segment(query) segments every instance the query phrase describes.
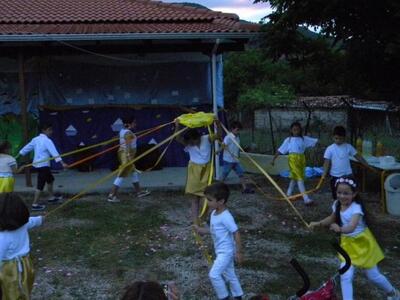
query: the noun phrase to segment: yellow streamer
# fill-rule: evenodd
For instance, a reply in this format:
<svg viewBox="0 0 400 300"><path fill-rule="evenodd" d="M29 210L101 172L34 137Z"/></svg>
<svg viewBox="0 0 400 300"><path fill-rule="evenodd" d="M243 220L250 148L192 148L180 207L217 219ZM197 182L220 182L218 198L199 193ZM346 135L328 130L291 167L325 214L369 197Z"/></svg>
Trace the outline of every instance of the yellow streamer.
<svg viewBox="0 0 400 300"><path fill-rule="evenodd" d="M57 211L64 207L69 203L79 198L88 192L112 177L113 176L119 172L119 169L118 169L101 178L95 182L91 184L80 192L53 210L48 212L46 216L53 214ZM121 168L126 167L131 165L138 160L155 150L162 146L164 144L173 139L178 135L184 132L188 128L183 128L166 139L153 147L149 149L140 155L136 157L132 160L123 165L121 165Z"/></svg>
<svg viewBox="0 0 400 300"><path fill-rule="evenodd" d="M24 168L32 166L35 163L35 164L47 162L53 160L60 157L65 157L74 154L78 153L94 148L101 146L106 145L119 140L119 136L114 138L110 139L99 143L82 148L68 152L62 154L56 157L51 157L47 159L42 160L35 162L21 166L18 170L18 172L22 171ZM150 131L158 127L162 128L173 123L174 122L170 122L160 125L158 125L152 128L143 130L136 133L135 132L136 135Z"/></svg>
<svg viewBox="0 0 400 300"><path fill-rule="evenodd" d="M165 155L167 151L173 140L170 140L168 144L163 151L153 166L143 171L136 169L137 172L140 173L151 171L153 169L160 163L162 159Z"/></svg>
<svg viewBox="0 0 400 300"><path fill-rule="evenodd" d="M237 143L235 139L232 139L233 143L245 154L248 158L260 171L271 183L278 191L284 198L287 201L289 205L297 215L307 228L309 228L309 224L308 224L300 213L288 198L287 196L279 186L267 172L249 155L244 150L240 145L241 144ZM221 123L221 126L228 135L230 133L229 132L225 126Z"/></svg>
<svg viewBox="0 0 400 300"><path fill-rule="evenodd" d="M214 147L212 147L211 162L210 161L211 165L210 172L207 185L211 185L212 181L213 181L214 173L215 165L214 167L215 157L215 151ZM207 205L207 200L204 196L203 206L200 214L199 216L200 220L204 215L206 213L208 204ZM208 126L208 130L211 137L212 136L212 132L210 126Z"/></svg>

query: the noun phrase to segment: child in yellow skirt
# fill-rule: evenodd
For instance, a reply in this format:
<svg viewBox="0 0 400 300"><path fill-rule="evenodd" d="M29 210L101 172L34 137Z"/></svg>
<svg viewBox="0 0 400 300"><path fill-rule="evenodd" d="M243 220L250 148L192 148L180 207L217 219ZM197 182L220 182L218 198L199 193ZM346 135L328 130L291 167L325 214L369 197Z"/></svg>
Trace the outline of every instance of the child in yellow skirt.
<svg viewBox="0 0 400 300"><path fill-rule="evenodd" d="M2 293L2 300L29 300L33 286L35 274L31 258L30 257L30 244L28 231L33 228L39 226L43 223L44 218L40 216L36 217L30 217L28 209L21 198L13 193L5 193L0 195L0 290Z"/></svg>
<svg viewBox="0 0 400 300"><path fill-rule="evenodd" d="M347 272L341 275L341 286L343 299L348 300L353 300L353 288L352 284L355 267L363 269L370 281L371 281L386 292L388 300L400 300L400 292L394 288L385 276L380 273L377 265L384 257L381 249L377 243L373 235L367 226L365 209L357 192L357 186L354 180L350 178L342 177L336 181L337 198L332 207L332 214L326 218L318 222L310 222L311 228L319 226L329 226L332 231L341 234L340 246L347 252L351 259L352 265ZM343 261L343 257L339 258Z"/></svg>
<svg viewBox="0 0 400 300"><path fill-rule="evenodd" d="M305 176L306 161L304 153L307 148L314 147L318 141L318 139L309 137L307 136L303 136L301 124L299 122L295 122L291 124L290 129L291 136L285 139L283 143L279 148L270 164L274 165L275 161L279 155L289 154L288 160L289 160L290 177L291 181L290 181L287 193L288 197L292 195L296 182L301 193L305 193L306 189L304 184ZM307 194L303 194L303 198L306 205L311 205L313 202Z"/></svg>
<svg viewBox="0 0 400 300"><path fill-rule="evenodd" d="M195 224L198 220L200 204L202 197L204 197L204 191L208 183L211 170L211 160L212 144L216 139L221 139L222 133L221 127L219 121L215 119L215 123L217 127L217 134L213 135L205 134L207 135L201 135L199 131L196 129L191 128L186 131L183 136L177 136L176 140L185 146L184 151L188 153L190 158L188 165L186 186L185 189L185 193L194 196L192 199L191 212L192 219ZM175 132L178 132L180 124L178 119L175 120Z"/></svg>
<svg viewBox="0 0 400 300"><path fill-rule="evenodd" d="M11 144L7 141L3 141L5 142L0 142L0 194L3 193L12 192L14 189L15 180L13 175L17 172L17 163L15 159L8 154L11 148Z"/></svg>
<svg viewBox="0 0 400 300"><path fill-rule="evenodd" d="M122 184L123 180L127 177L131 175L132 177L132 183L134 187L137 197L143 197L149 195L150 191L146 190L142 190L139 183L139 176L134 164L126 165L128 162L133 160L136 154L137 144L137 139L136 135L132 131L136 126L136 120L132 117L128 117L123 119L124 128L120 130L119 134L120 142L120 146L118 152L118 157L120 164L120 168L117 177L114 181L112 189L107 199L108 202L121 202L117 197L117 193Z"/></svg>

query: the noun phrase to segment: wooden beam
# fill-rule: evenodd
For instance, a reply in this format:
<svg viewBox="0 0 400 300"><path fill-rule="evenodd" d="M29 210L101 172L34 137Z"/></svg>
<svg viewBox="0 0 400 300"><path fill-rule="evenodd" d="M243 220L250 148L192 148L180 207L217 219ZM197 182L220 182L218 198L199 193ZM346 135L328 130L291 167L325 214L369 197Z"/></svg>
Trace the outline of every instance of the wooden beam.
<svg viewBox="0 0 400 300"><path fill-rule="evenodd" d="M95 43L67 43L92 52L113 55L111 54L132 53L142 54L151 53L169 53L192 52L199 52L209 54L213 48L213 43L198 43L176 44L154 44L150 45L144 44L133 44L123 43L119 44ZM0 47L1 56L13 56L15 52L23 48L25 53L29 53L29 56L71 55L75 55L85 53L78 50L56 42L51 43L47 42L43 43L29 44L21 46L9 44ZM218 52L240 51L244 51L244 46L240 44L221 44Z"/></svg>
<svg viewBox="0 0 400 300"><path fill-rule="evenodd" d="M25 144L28 143L29 136L28 131L28 122L27 109L26 92L25 88L24 65L24 58L23 49L21 48L18 53L18 59L19 81L19 86L20 98L21 112L23 132L23 140ZM26 186L30 187L34 186L32 184L32 180L30 170L30 168L25 168L25 172Z"/></svg>

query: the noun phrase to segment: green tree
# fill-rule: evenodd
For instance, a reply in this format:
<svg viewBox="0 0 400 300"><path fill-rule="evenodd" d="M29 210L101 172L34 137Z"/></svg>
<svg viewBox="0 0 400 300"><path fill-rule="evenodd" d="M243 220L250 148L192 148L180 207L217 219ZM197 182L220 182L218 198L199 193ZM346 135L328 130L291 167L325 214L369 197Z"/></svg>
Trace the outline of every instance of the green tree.
<svg viewBox="0 0 400 300"><path fill-rule="evenodd" d="M340 44L336 50L345 49L344 63L347 72L343 76L354 93L365 96L400 99L400 77L398 73L400 66L400 2L396 0L388 0L376 1L370 0L356 1L334 0L327 1L315 0L255 0L255 2L269 2L274 11L267 16L269 20L266 30L266 36L271 46L269 52L275 56L284 55L290 59L297 55L304 45L298 33L299 26L314 27L320 29L321 34L332 40L332 48Z"/></svg>
<svg viewBox="0 0 400 300"><path fill-rule="evenodd" d="M258 49L253 49L239 53L232 53L226 57L224 66L224 79L226 106L231 109L242 108L238 106L238 100L242 98L240 106L245 101L249 101L247 105L255 105L258 107L263 103L266 105L271 104L279 98L281 102L287 96L289 101L294 95L287 76L290 71L290 66L285 62L274 62L266 56L264 52Z"/></svg>

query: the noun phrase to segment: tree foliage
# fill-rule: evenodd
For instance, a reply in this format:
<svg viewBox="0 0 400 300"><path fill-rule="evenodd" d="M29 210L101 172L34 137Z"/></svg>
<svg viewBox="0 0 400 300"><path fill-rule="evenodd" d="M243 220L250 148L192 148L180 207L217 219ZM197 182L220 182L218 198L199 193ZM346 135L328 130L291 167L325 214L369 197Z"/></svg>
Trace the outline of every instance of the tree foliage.
<svg viewBox="0 0 400 300"><path fill-rule="evenodd" d="M294 96L294 92L288 81L287 75L291 72L288 64L284 62L274 62L266 57L265 53L257 49L253 49L240 53L233 53L228 56L225 61L225 72L224 81L226 102L228 108L253 109L267 106L277 102L283 102L291 100Z"/></svg>
<svg viewBox="0 0 400 300"><path fill-rule="evenodd" d="M319 28L321 33L332 41L330 48L338 52L343 51L342 63L344 71L343 80L354 94L376 98L389 98L399 100L400 96L400 77L398 73L400 66L400 2L396 0L385 0L377 1L369 0L357 1L335 0L326 1L316 0L255 0L255 2L269 2L274 11L268 17L269 21L266 26L266 38L265 42L268 46L268 52L270 56L276 58L283 55L295 63L296 59L301 62L305 62L303 53L309 54L308 46L317 47L318 45L312 41L308 43L299 34L299 26Z"/></svg>

